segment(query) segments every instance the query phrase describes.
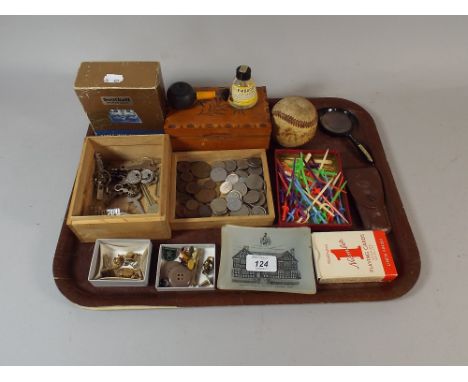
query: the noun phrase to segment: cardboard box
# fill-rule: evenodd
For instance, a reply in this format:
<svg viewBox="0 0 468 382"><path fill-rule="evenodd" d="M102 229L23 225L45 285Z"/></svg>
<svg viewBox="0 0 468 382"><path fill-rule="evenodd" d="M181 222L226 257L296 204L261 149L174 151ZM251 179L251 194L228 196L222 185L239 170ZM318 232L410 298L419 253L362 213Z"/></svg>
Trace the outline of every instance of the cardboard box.
<svg viewBox="0 0 468 382"><path fill-rule="evenodd" d="M88 281L94 286L99 287L143 287L148 285L149 277L149 272L152 250L152 245L150 240L120 239L98 239L95 243L88 277ZM101 268L103 251L108 253L108 255L112 255L116 254L120 255L129 252L134 252L142 255L142 263L140 267L143 276L142 280L134 279L96 278Z"/></svg>
<svg viewBox="0 0 468 382"><path fill-rule="evenodd" d="M162 292L185 291L209 291L215 290L216 280L216 248L215 244L160 244L155 286L157 291ZM213 282L205 286L200 285L183 287L163 286L160 285L161 275L161 270L167 261L162 258L162 248L167 247L178 249L191 246L204 250L200 260L200 266L211 256L213 259L213 269L212 274L209 275ZM199 283L207 280L207 276L201 274L201 266L199 270L200 274Z"/></svg>
<svg viewBox="0 0 468 382"><path fill-rule="evenodd" d="M265 86L257 88L258 96L258 102L253 108L243 110L235 109L219 95L223 92L218 89L218 98L197 101L192 108L181 110L173 110L169 109L164 126L165 133L171 136L173 151L227 150L242 149L268 149L272 130L270 112L267 95ZM195 90L207 90L202 87Z"/></svg>
<svg viewBox="0 0 468 382"><path fill-rule="evenodd" d="M318 282L322 284L331 283L374 282L391 281L398 276L388 241L385 232L381 231L343 231L341 232L316 232L312 233L312 243L313 253Z"/></svg>
<svg viewBox="0 0 468 382"><path fill-rule="evenodd" d="M165 91L159 62L82 62L78 72L75 83L75 90L91 123L93 129L96 135L147 134L162 133L166 109Z"/></svg>
<svg viewBox="0 0 468 382"><path fill-rule="evenodd" d="M166 135L139 135L137 136L116 136L86 137L84 143L66 220L67 225L82 242L92 242L100 238L128 238L167 239L171 237L171 231L169 223L169 195L171 156L170 138ZM94 188L95 152L101 153L104 160L116 160L131 161L140 160L144 157L161 159L161 168L159 184L160 206L158 213L135 214L116 216L87 215L89 208L94 202Z"/></svg>

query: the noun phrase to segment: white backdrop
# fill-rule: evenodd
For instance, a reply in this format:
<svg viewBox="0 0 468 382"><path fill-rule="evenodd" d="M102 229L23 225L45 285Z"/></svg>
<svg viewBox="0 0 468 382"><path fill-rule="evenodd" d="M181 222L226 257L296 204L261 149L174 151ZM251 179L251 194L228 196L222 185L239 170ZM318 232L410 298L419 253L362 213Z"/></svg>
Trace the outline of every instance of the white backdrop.
<svg viewBox="0 0 468 382"><path fill-rule="evenodd" d="M465 245L468 180L466 176L468 130L465 125L468 94L468 23L466 18L378 17L371 18L331 17L154 17L18 18L4 17L0 19L0 101L1 123L0 154L0 229L2 241L1 264L0 364L388 364L467 363L468 307L466 302L468 253ZM196 85L229 84L237 64L251 64L256 83L267 86L270 95L338 96L351 99L365 107L374 116L421 253L422 271L418 283L406 296L390 302L310 305L230 307L143 311L98 312L83 310L69 303L56 289L51 272L53 254L75 173L88 121L72 89L79 62L89 60L160 60L166 85L184 79Z"/></svg>

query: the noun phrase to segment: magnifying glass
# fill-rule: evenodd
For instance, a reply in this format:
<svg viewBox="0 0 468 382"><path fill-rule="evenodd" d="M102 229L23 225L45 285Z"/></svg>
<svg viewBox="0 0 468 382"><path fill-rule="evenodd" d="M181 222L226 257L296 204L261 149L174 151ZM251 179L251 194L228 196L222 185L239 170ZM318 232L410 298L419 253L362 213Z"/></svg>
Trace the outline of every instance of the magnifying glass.
<svg viewBox="0 0 468 382"><path fill-rule="evenodd" d="M374 161L368 150L355 138L351 134L352 129L357 123L356 119L353 114L346 110L337 108L328 108L319 110L319 118L321 127L328 133L335 136L344 136L348 137L364 156L369 163L374 163Z"/></svg>

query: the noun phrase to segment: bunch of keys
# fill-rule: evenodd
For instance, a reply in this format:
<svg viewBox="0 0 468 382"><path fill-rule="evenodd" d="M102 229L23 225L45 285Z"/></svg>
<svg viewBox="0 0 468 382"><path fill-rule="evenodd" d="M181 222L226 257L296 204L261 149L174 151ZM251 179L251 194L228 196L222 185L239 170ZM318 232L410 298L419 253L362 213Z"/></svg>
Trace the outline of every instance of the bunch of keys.
<svg viewBox="0 0 468 382"><path fill-rule="evenodd" d="M99 202L104 199L104 193L108 191L108 185L111 181L111 175L104 167L102 157L100 153L95 153L95 173L94 180L96 188L96 198Z"/></svg>
<svg viewBox="0 0 468 382"><path fill-rule="evenodd" d="M156 183L156 194L159 194L159 162L149 158L144 158L144 163L137 163L110 169L110 171L106 170L100 153L96 153L95 157L96 161L96 169L94 178L96 190L96 200L103 201L106 193L110 200L117 194L126 196L128 202L134 206L138 214L151 213L159 213L159 206L155 198L151 195L148 185ZM147 207L145 212L140 201L143 196L146 200ZM109 183L113 184L112 191L109 191Z"/></svg>
<svg viewBox="0 0 468 382"><path fill-rule="evenodd" d="M114 187L114 191L126 195L128 201L133 204L138 212L136 213L145 213L140 200L143 196L147 202L147 208L146 213L159 213L159 206L155 199L152 196L149 190L148 185L154 182L156 179L155 173L149 169L139 170L135 169L128 172L126 178L121 183L117 183Z"/></svg>

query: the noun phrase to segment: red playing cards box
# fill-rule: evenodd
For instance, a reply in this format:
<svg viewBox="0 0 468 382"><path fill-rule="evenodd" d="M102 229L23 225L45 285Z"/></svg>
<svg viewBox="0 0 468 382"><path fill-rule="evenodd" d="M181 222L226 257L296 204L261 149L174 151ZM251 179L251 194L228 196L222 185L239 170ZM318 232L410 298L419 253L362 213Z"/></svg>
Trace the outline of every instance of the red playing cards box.
<svg viewBox="0 0 468 382"><path fill-rule="evenodd" d="M328 283L376 282L384 282L393 280L398 276L386 235L383 231L341 231L339 232L318 232L312 233L312 243L315 266L318 281L323 284Z"/></svg>

